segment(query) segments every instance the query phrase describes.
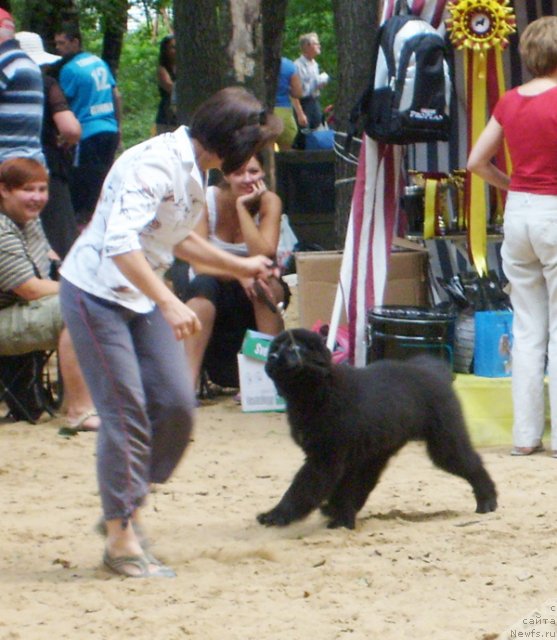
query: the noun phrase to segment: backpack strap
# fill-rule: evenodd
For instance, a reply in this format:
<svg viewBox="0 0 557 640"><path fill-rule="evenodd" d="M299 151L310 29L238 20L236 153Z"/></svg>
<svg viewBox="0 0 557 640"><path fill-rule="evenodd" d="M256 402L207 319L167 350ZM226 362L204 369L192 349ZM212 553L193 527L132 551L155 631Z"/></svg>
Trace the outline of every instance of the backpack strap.
<svg viewBox="0 0 557 640"><path fill-rule="evenodd" d="M439 40L439 46L440 50L445 51L445 46L444 42L437 32L433 33L422 33L412 37L412 47L408 46L408 43L402 47L399 58L398 73L395 82L395 92L397 100L397 105L403 90L408 66L410 62L410 59L418 45L425 39L431 38L432 36Z"/></svg>
<svg viewBox="0 0 557 640"><path fill-rule="evenodd" d="M411 12L407 0L397 0L395 4L393 15L411 15Z"/></svg>
<svg viewBox="0 0 557 640"><path fill-rule="evenodd" d="M345 153L349 153L352 141L357 132L357 125L361 115L367 111L374 91L376 66L381 43L384 27L382 24L377 30L371 57L371 76L367 86L355 104L350 113L347 131L347 135L344 147Z"/></svg>

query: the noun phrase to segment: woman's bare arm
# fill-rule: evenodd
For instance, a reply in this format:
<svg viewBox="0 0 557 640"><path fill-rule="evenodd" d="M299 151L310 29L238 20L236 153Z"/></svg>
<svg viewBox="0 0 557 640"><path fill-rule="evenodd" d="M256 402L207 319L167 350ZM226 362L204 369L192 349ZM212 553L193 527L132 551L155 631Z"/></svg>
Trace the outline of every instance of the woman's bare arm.
<svg viewBox="0 0 557 640"><path fill-rule="evenodd" d="M497 153L503 142L503 130L500 124L492 117L491 117L472 149L469 156L467 164L467 169L479 176L491 185L500 189L507 190L511 179L506 174L496 167L492 160Z"/></svg>

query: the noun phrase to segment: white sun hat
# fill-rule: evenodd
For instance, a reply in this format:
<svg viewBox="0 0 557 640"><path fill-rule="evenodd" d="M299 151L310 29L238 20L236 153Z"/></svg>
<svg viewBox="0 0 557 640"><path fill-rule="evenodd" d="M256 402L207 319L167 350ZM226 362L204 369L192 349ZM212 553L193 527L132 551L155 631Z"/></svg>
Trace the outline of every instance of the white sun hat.
<svg viewBox="0 0 557 640"><path fill-rule="evenodd" d="M61 58L61 56L51 54L45 51L41 37L39 34L33 32L23 31L15 33L15 37L19 42L21 49L38 65L52 64Z"/></svg>

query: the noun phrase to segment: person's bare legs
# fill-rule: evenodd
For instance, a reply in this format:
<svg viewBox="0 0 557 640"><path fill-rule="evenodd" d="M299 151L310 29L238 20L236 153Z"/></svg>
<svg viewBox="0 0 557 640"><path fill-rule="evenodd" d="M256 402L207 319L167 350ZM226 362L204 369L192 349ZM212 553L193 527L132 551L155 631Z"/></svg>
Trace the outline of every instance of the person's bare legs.
<svg viewBox="0 0 557 640"><path fill-rule="evenodd" d="M144 553L143 549L132 524L132 518L128 521L125 528L122 527L123 520L119 518L105 521L107 533L106 549L111 557L119 557L140 556Z"/></svg>
<svg viewBox="0 0 557 640"><path fill-rule="evenodd" d="M85 414L96 412L88 388L84 379L67 329L63 328L60 334L58 347L60 367L64 388L65 407L69 421L74 422L78 420ZM81 426L91 429L98 428L100 421L97 416L92 416L83 422Z"/></svg>
<svg viewBox="0 0 557 640"><path fill-rule="evenodd" d="M253 301L253 305L257 328L261 332L274 336L278 335L284 328L284 323L282 315L274 312L261 300L258 298ZM284 291L278 280L272 279L268 284L272 294L272 302L276 305L284 301Z"/></svg>
<svg viewBox="0 0 557 640"><path fill-rule="evenodd" d="M196 313L201 323L201 330L187 337L184 342L188 362L192 372L192 376L196 389L198 388L200 372L205 352L208 344L213 332L216 316L216 310L214 306L208 299L200 297L196 297L187 301L187 305Z"/></svg>

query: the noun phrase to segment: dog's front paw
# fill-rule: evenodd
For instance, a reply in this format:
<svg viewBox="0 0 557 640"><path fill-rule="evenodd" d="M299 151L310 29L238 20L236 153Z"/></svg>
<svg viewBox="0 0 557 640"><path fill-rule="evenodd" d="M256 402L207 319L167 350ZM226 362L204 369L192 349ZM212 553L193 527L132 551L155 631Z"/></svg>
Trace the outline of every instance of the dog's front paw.
<svg viewBox="0 0 557 640"><path fill-rule="evenodd" d="M259 523L265 526L285 526L291 523L292 519L285 511L275 508L267 512L263 513L257 515L257 519Z"/></svg>
<svg viewBox="0 0 557 640"><path fill-rule="evenodd" d="M494 495L493 497L482 499L478 499L477 504L476 513L483 514L493 512L497 509L497 499Z"/></svg>
<svg viewBox="0 0 557 640"><path fill-rule="evenodd" d="M354 531L356 525L354 516L342 515L344 516L340 516L332 517L327 524L327 528L332 529L339 528L343 527Z"/></svg>

